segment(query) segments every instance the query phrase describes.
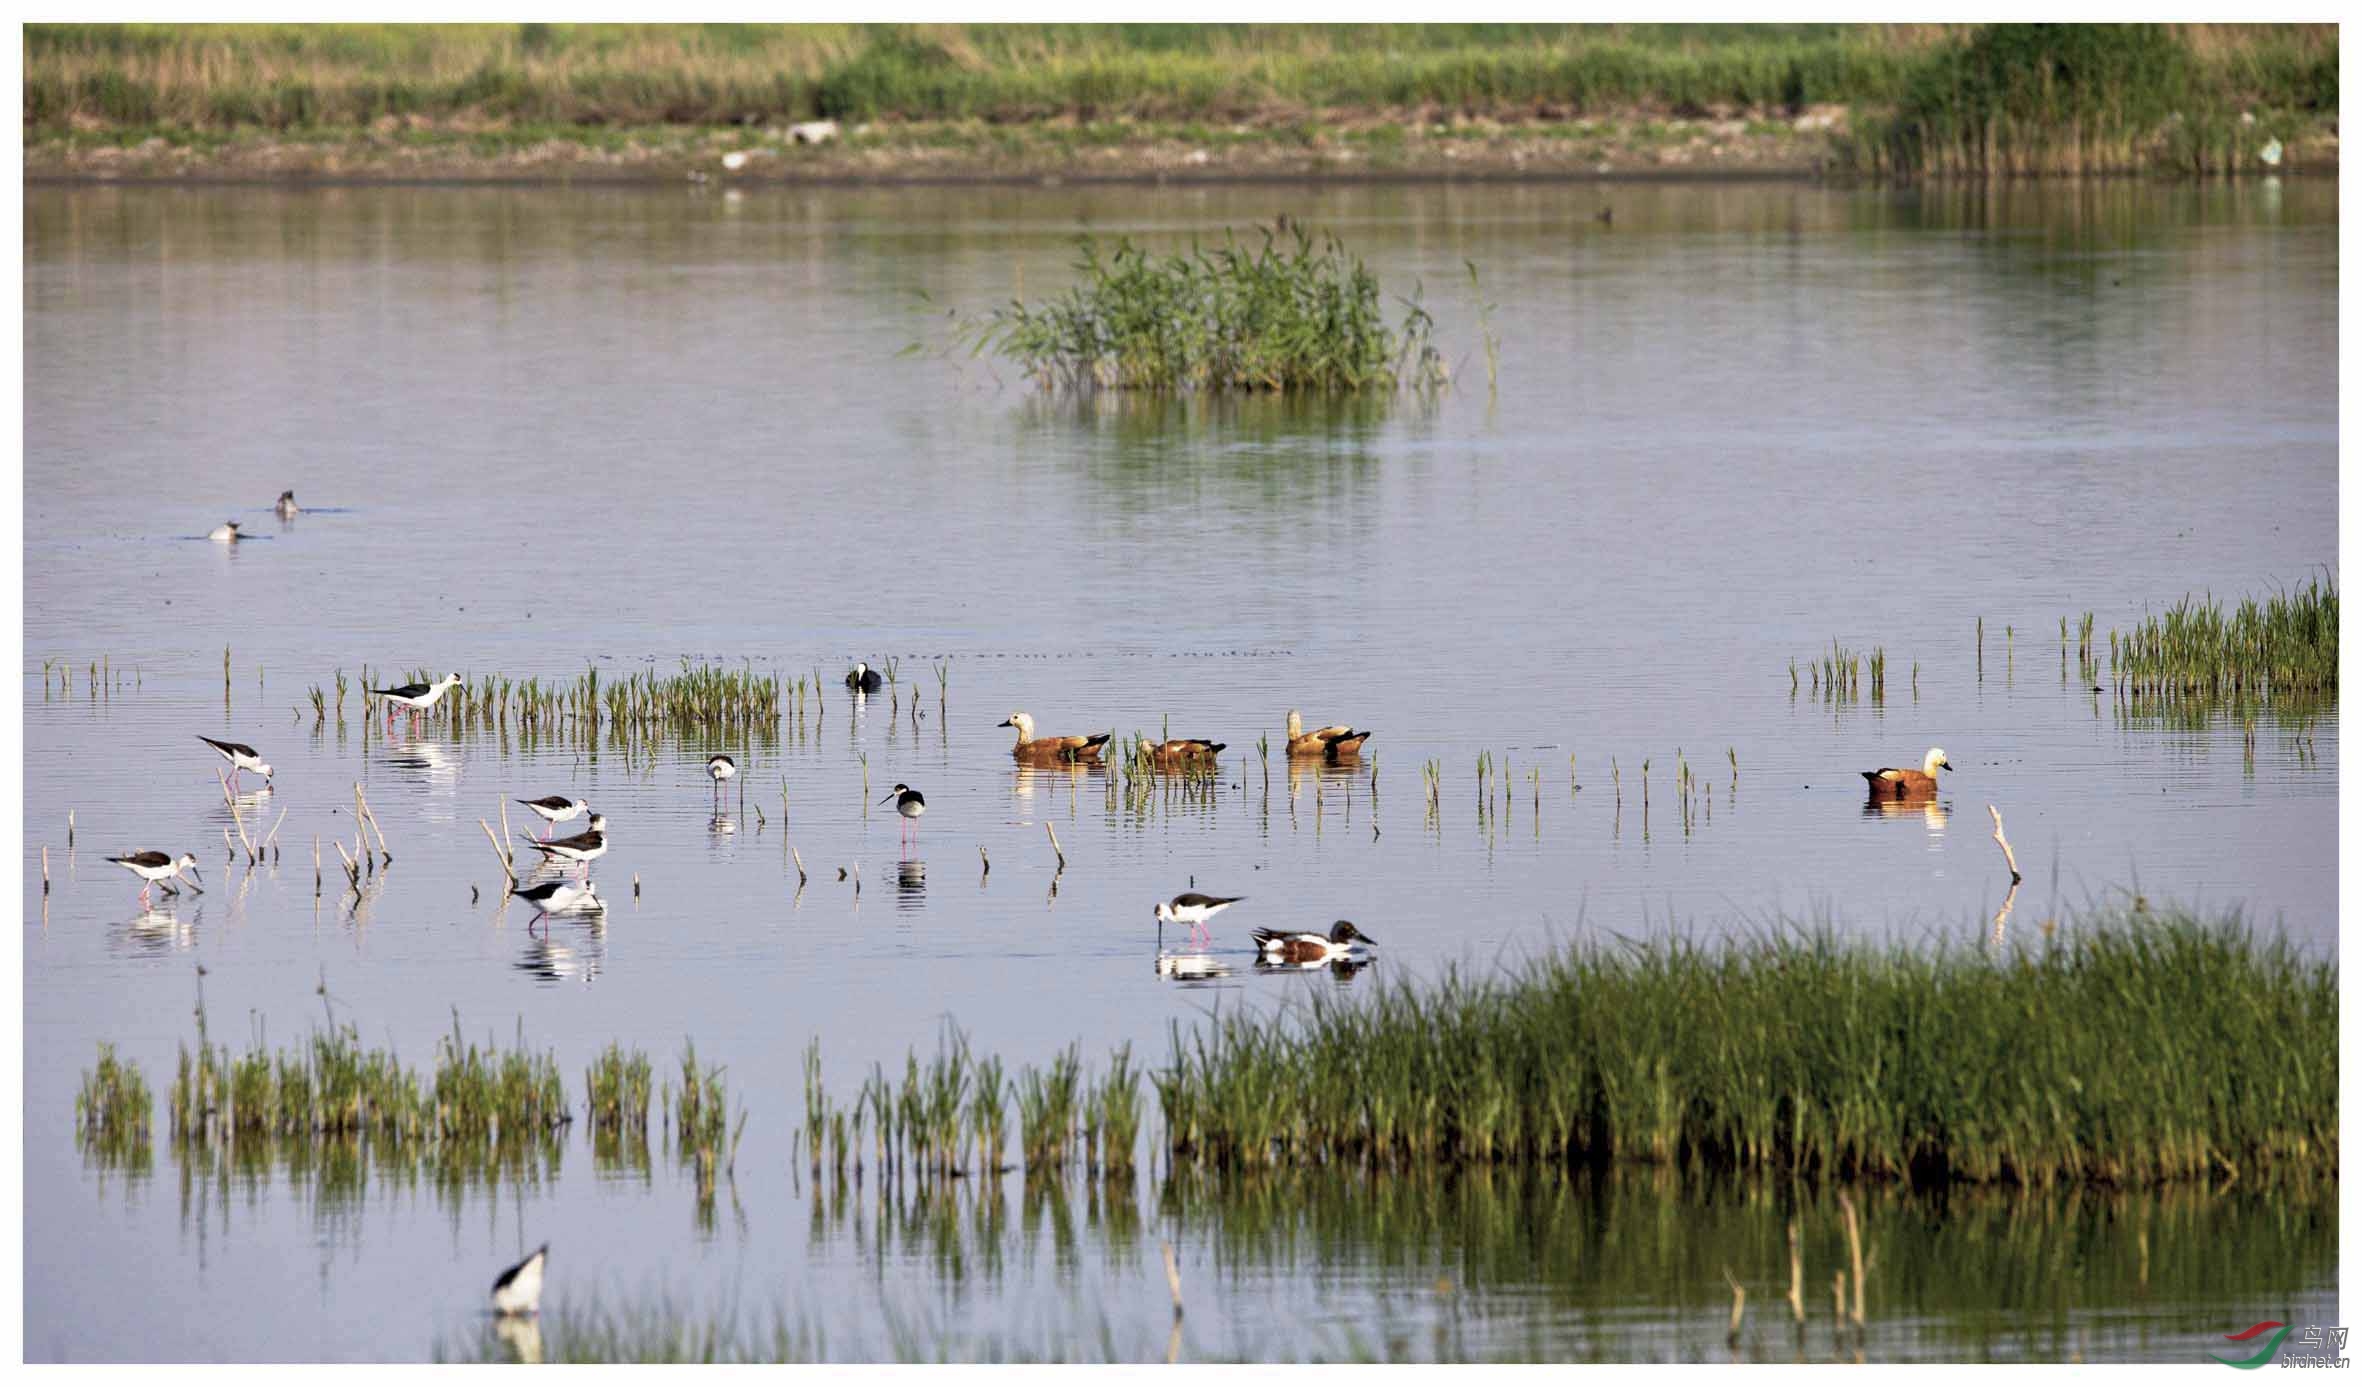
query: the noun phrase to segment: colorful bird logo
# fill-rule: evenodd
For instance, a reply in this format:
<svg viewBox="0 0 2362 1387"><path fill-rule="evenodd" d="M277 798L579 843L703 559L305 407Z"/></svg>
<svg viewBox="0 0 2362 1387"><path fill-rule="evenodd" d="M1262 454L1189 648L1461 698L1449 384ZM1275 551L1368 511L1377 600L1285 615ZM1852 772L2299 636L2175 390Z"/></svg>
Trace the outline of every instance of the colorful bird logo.
<svg viewBox="0 0 2362 1387"><path fill-rule="evenodd" d="M2248 1370L2258 1369L2270 1362L2289 1331L2289 1326L2282 1322L2267 1321L2260 1322L2241 1332L2224 1335L2228 1341L2245 1344L2270 1331L2270 1337L2262 1349L2252 1356L2244 1359L2235 1359L2209 1354L2216 1361L2237 1369Z"/></svg>

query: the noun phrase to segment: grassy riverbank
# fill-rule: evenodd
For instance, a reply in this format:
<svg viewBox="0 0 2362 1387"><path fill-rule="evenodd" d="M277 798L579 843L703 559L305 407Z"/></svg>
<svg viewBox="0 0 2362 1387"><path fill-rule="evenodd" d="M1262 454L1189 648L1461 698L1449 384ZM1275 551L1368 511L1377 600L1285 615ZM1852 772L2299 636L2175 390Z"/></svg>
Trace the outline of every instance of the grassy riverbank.
<svg viewBox="0 0 2362 1387"><path fill-rule="evenodd" d="M1969 26L479 25L31 25L25 32L24 132L34 173L282 176L684 176L735 152L751 156L734 176L818 178L973 177L1807 172L1836 165L1888 173L2250 167L2267 140L2281 140L2284 168L2335 165L2336 41L2333 26L2076 27L2055 33ZM787 126L817 118L839 122L829 144L797 144Z"/></svg>

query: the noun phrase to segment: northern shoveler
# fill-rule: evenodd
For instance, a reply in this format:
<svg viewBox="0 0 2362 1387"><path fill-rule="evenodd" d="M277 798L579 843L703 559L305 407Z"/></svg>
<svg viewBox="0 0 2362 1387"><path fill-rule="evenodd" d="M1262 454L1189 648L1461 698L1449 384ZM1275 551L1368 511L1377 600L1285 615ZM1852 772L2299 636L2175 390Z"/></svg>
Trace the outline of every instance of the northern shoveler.
<svg viewBox="0 0 2362 1387"><path fill-rule="evenodd" d="M1874 798L1908 798L1932 794L1938 789L1937 770L1952 770L1941 748L1932 748L1926 753L1921 770L1890 767L1861 772L1868 783L1869 794Z"/></svg>
<svg viewBox="0 0 2362 1387"><path fill-rule="evenodd" d="M1332 761L1355 756L1371 733L1367 730L1357 730L1348 725L1335 725L1304 731L1300 711L1290 710L1287 715L1286 744L1290 756L1322 756Z"/></svg>
<svg viewBox="0 0 2362 1387"><path fill-rule="evenodd" d="M998 726L1016 728L1017 741L1012 752L1016 760L1037 764L1059 764L1075 761L1097 761L1104 747L1112 738L1113 732L1080 736L1043 737L1036 734L1033 720L1027 712L1014 712Z"/></svg>
<svg viewBox="0 0 2362 1387"><path fill-rule="evenodd" d="M1374 945L1376 941L1363 934L1350 921L1338 920L1326 936L1315 933L1292 933L1260 928L1252 933L1261 955L1266 960L1303 964L1317 964L1363 956L1368 952L1360 945Z"/></svg>
<svg viewBox="0 0 2362 1387"><path fill-rule="evenodd" d="M279 497L274 508L280 519L290 519L301 512L292 490L285 490Z"/></svg>

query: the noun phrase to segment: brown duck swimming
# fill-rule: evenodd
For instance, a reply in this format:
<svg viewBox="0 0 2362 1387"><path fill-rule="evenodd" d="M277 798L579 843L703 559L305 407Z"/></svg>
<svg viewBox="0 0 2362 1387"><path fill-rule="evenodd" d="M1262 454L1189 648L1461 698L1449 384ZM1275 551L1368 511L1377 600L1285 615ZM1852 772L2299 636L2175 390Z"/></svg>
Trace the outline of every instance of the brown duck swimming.
<svg viewBox="0 0 2362 1387"><path fill-rule="evenodd" d="M1867 781L1870 796L1875 799L1900 799L1921 797L1934 794L1938 787L1937 770L1948 771L1952 769L1941 748L1931 748L1926 755L1921 769L1898 768L1890 767L1861 772Z"/></svg>
<svg viewBox="0 0 2362 1387"><path fill-rule="evenodd" d="M1034 723L1029 714L1021 711L1013 713L998 726L1016 728L1017 740L1012 752L1017 761L1040 765L1052 765L1080 761L1097 762L1105 745L1113 736L1112 732L1082 736L1041 737L1036 735Z"/></svg>
<svg viewBox="0 0 2362 1387"><path fill-rule="evenodd" d="M1143 743L1143 751L1159 765L1169 768L1211 764L1227 744L1200 739L1180 738L1167 740L1160 743Z"/></svg>
<svg viewBox="0 0 2362 1387"><path fill-rule="evenodd" d="M1356 756L1365 740L1372 734L1367 730L1357 730L1348 725L1335 725L1304 731L1300 711L1290 710L1287 715L1286 740L1288 753L1292 756L1320 756L1332 761Z"/></svg>

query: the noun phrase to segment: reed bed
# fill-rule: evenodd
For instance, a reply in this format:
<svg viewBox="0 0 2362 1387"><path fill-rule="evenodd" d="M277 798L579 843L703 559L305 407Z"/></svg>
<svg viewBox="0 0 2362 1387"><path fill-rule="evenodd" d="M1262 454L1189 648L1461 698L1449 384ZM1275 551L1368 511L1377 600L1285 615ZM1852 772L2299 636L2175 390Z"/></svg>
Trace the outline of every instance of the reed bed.
<svg viewBox="0 0 2362 1387"><path fill-rule="evenodd" d="M1633 111L1688 115L1719 111L1793 112L1832 102L1895 112L1858 157L1912 167L1979 154L1978 123L1998 117L2010 138L2041 122L2085 121L2089 135L2047 137L2090 161L2125 123L2178 92L2197 122L2240 101L2276 111L2336 111L2336 29L2329 25L2149 26L2158 39L2105 26L2094 39L2039 49L2097 61L2097 71L2062 82L2013 77L2029 46L2007 26L1865 25L747 25L38 24L25 27L23 117L29 133L93 124L210 132L358 128L382 122L446 121L472 131L514 125L587 128L752 125L817 117L862 121L1097 122L1139 120L1299 123L1309 114L1380 113L1521 120Z"/></svg>
<svg viewBox="0 0 2362 1387"><path fill-rule="evenodd" d="M618 1043L612 1043L585 1072L586 1115L593 1134L608 1131L646 1133L653 1087L651 1065L645 1053L636 1049L626 1053Z"/></svg>
<svg viewBox="0 0 2362 1387"><path fill-rule="evenodd" d="M2147 619L2122 638L2111 632L2110 669L2118 691L2135 698L2316 706L2335 702L2337 690L2338 596L2334 582L2315 579L2302 588L2274 594L2263 602L2247 597L2230 613L2211 598L2201 601L2185 596L2175 607Z"/></svg>
<svg viewBox="0 0 2362 1387"><path fill-rule="evenodd" d="M211 129L357 126L385 119L456 117L565 125L726 125L784 119L1260 118L1318 109L1427 108L1506 115L1638 105L1676 111L1899 97L1919 40L1910 30L1827 26L1311 25L389 25L205 25L45 24L26 29L25 121L34 129L79 119Z"/></svg>
<svg viewBox="0 0 2362 1387"><path fill-rule="evenodd" d="M705 1068L698 1065L694 1042L685 1043L677 1085L668 1081L664 1093L678 1157L694 1167L699 1203L710 1207L717 1189L717 1174L734 1178L736 1148L747 1116L742 1108L734 1128L730 1118L727 1088L721 1067Z"/></svg>
<svg viewBox="0 0 2362 1387"><path fill-rule="evenodd" d="M2336 971L2278 942L2258 942L2238 920L2104 910L1999 957L1953 948L1880 947L1791 931L1717 949L1681 941L1578 947L1537 959L1512 981L1471 981L1451 973L1432 985L1390 988L1350 1004L1317 995L1299 1015L1226 1017L1175 1037L1174 1061L1155 1080L1173 1156L1225 1168L1346 1162L1387 1166L1534 1161L1641 1161L1708 1170L1759 1170L1926 1181L2132 1184L2220 1175L2334 1174L2337 1142Z"/></svg>
<svg viewBox="0 0 2362 1387"><path fill-rule="evenodd" d="M2157 24L1993 24L1958 40L1934 45L1918 61L1889 113L1861 119L1840 154L1863 171L1914 176L1933 174L2011 175L2108 173L2162 167L2197 173L2264 168L2282 156L2264 151L2300 133L2309 120L2337 108L2336 36L2299 28L2247 31L2248 42L2227 48L2220 40Z"/></svg>
<svg viewBox="0 0 2362 1387"><path fill-rule="evenodd" d="M930 1060L908 1051L899 1083L876 1064L849 1106L830 1094L822 1077L820 1042L812 1041L804 1055L805 1120L799 1137L815 1181L827 1169L838 1182L873 1168L881 1177L932 1180L977 1175L996 1177L1009 1169L1010 1119L1014 1116L1018 1151L1029 1174L1055 1178L1079 1159L1083 1170L1126 1179L1136 1166L1148 1112L1143 1085L1127 1044L1112 1053L1107 1067L1094 1076L1082 1062L1079 1046L1069 1046L1044 1065L1011 1070L998 1056L976 1057L956 1031L947 1031Z"/></svg>
<svg viewBox="0 0 2362 1387"><path fill-rule="evenodd" d="M778 725L789 688L777 674L757 674L749 663L736 668L684 662L678 675L661 675L646 669L615 678L592 667L570 681L485 674L458 686L425 715L431 725L462 730L538 731L579 730L596 734L603 726L628 734L704 734L729 736ZM429 682L437 676L423 669L393 676L362 670L364 688L381 678L389 688L405 682ZM329 710L326 689L317 685L308 693L316 723L325 720ZM338 671L335 710L341 722L345 677Z"/></svg>
<svg viewBox="0 0 2362 1387"><path fill-rule="evenodd" d="M1401 389L1432 391L1449 384L1450 370L1432 341L1432 320L1413 292L1396 324L1389 326L1377 277L1332 235L1318 239L1297 228L1262 230L1255 246L1228 232L1220 244L1160 255L1120 238L1110 249L1088 234L1078 241L1075 284L1035 305L1016 299L983 315L954 317L952 339L975 353L1001 356L1046 391L1386 393Z"/></svg>

